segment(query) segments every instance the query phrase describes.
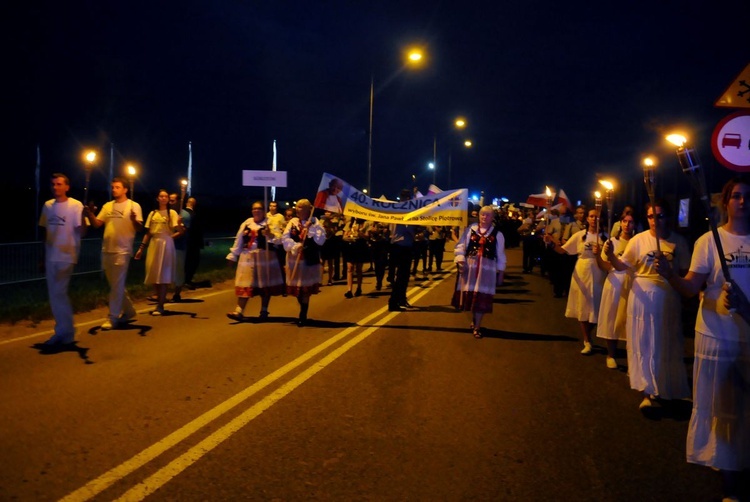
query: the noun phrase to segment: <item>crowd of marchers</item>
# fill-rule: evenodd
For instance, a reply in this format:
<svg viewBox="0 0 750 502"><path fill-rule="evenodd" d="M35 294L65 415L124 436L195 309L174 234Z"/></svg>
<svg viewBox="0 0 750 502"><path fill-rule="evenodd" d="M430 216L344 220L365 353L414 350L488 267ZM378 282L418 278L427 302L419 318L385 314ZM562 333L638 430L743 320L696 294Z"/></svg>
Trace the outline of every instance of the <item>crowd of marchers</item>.
<svg viewBox="0 0 750 502"><path fill-rule="evenodd" d="M654 199L645 206L646 225L643 230L633 207L626 205L609 232L601 226L599 210L578 206L570 223L562 223L558 211L554 209L539 220L529 211L518 230L523 240L523 272L529 274L538 264L541 274L550 278L554 298L566 298L565 316L580 322L583 345L581 355L594 354L594 336L603 340L606 347L606 368L617 369L616 350L618 341L625 342L627 357L626 366L630 387L642 393L639 409L647 416L658 417L663 407L676 400L692 399L692 411L687 440L687 461L711 467L721 472L725 500L738 500L738 486L742 471L750 468L750 272L750 178L738 177L727 182L721 194L721 223L692 244L672 229L673 215L667 201ZM681 296L686 298L700 296L695 328L693 375L691 390L686 367Z"/></svg>
<svg viewBox="0 0 750 502"><path fill-rule="evenodd" d="M391 290L387 307L393 312L412 309L405 296L410 276L418 274L441 273L446 240L453 240L457 278L451 304L457 309L472 313L471 333L481 339L483 316L491 312L496 287L503 282L506 263L505 248L523 242L523 271L530 274L537 265L551 281L554 297L567 298L565 315L580 322L584 355L592 355L595 336L606 341L606 367L617 369L617 341L625 341L630 387L643 393L640 410L651 416L667 401L692 398L693 406L687 441L687 460L721 471L726 500L736 500L741 472L750 468L750 218L750 180L741 176L726 183L721 195L722 225L695 241L691 255L689 243L671 228L672 214L666 201L652 200L645 209L647 228L642 232L632 206L626 206L609 234L600 227L598 210L577 206L573 221L563 225L555 209L538 222L531 213L521 220L489 206L480 207L467 228L389 224L344 217L338 209L327 205L338 201L335 183L313 203L303 198L282 215L273 201L267 209L262 202L252 203L252 216L241 223L226 259L235 270L236 307L226 315L234 321L246 321L245 310L250 298L261 297L257 323L269 320L269 304L272 296L293 296L299 304L298 327L307 325L311 297L345 276L347 300L362 295L363 265L374 268L377 291L386 279ZM55 333L44 345L54 347L75 343L75 331L68 287L87 226L104 227L101 262L110 288L108 317L100 328L113 330L133 320L137 314L124 287L131 257L146 260L146 283L154 286L152 316L163 316L168 287L174 287L173 301L179 301L182 287L189 284L197 266L202 238L195 224L195 198L184 201L163 189L157 192L155 208L145 216L139 204L130 199L125 181L116 177L112 183L112 199L98 211L68 196L70 185L66 175L56 172L51 179L53 198L45 203L39 223L45 230L45 271L51 309L55 320ZM685 366L680 296L701 296L695 329L693 384L691 391ZM134 240L139 231L145 231L140 247L133 253ZM403 190L401 200L410 198L413 191Z"/></svg>

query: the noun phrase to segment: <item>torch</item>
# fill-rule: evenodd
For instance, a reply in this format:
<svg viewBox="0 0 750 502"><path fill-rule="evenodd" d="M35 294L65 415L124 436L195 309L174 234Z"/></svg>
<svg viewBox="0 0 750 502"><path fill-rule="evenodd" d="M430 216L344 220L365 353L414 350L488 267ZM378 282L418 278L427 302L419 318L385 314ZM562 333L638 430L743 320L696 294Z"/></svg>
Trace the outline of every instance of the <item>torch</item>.
<svg viewBox="0 0 750 502"><path fill-rule="evenodd" d="M129 180L130 188L129 186L130 196L131 200L134 200L134 181L136 174L136 168L132 165L128 165L127 168L127 175Z"/></svg>
<svg viewBox="0 0 750 502"><path fill-rule="evenodd" d="M608 209L608 226L609 228L608 237L612 238L613 227L614 223L613 200L613 191L614 185L611 181L605 180L600 180L600 184L606 189L605 195Z"/></svg>
<svg viewBox="0 0 750 502"><path fill-rule="evenodd" d="M97 153L93 150L86 152L84 157L86 162L84 167L85 171L85 185L83 205L87 207L91 173L92 169L97 157Z"/></svg>
<svg viewBox="0 0 750 502"><path fill-rule="evenodd" d="M180 181L181 187L180 208L182 210L184 209L185 203L185 197L188 183L187 179L183 179Z"/></svg>
<svg viewBox="0 0 750 502"><path fill-rule="evenodd" d="M676 154L683 172L688 178L694 190L697 194L702 202L708 218L710 227L718 253L723 275L726 282L730 283L730 275L715 219L711 210L704 172L700 165L700 163L697 153L694 148L687 146L687 140L684 136L677 134L670 134L665 139L678 147Z"/></svg>
<svg viewBox="0 0 750 502"><path fill-rule="evenodd" d="M644 170L644 181L652 210L652 214L655 220L655 235L657 252L661 253L657 221L656 220L655 195L655 163L653 159L649 157L643 160Z"/></svg>
<svg viewBox="0 0 750 502"><path fill-rule="evenodd" d="M602 197L600 191L595 191L594 195L595 197L596 224L596 235L598 240L600 229L600 217L602 206Z"/></svg>
<svg viewBox="0 0 750 502"><path fill-rule="evenodd" d="M545 232L546 234L548 229L550 216L550 210L553 199L552 193L549 187L545 186L546 202L546 213Z"/></svg>

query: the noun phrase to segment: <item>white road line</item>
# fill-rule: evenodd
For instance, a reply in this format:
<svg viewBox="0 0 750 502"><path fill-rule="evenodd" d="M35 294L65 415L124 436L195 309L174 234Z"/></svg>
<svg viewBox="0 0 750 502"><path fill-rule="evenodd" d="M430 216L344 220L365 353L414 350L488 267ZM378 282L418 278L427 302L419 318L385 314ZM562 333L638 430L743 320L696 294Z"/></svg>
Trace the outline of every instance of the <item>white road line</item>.
<svg viewBox="0 0 750 502"><path fill-rule="evenodd" d="M134 456L61 499L67 502L78 502L90 499L179 443L203 427L273 383L291 371L334 344L362 327L358 325L346 329L245 389ZM380 321L334 351L237 417L226 425L143 482L137 485L124 495L122 500L140 500L167 482L210 450L225 440L244 425L259 415L302 383L346 352L400 312L390 312ZM359 324L366 325L374 319L387 312L387 305L361 320ZM424 289L415 286L410 293L416 292L411 301L416 301L428 293L432 288ZM156 487L150 479L157 477L161 482ZM435 285L443 281L446 275L434 282Z"/></svg>

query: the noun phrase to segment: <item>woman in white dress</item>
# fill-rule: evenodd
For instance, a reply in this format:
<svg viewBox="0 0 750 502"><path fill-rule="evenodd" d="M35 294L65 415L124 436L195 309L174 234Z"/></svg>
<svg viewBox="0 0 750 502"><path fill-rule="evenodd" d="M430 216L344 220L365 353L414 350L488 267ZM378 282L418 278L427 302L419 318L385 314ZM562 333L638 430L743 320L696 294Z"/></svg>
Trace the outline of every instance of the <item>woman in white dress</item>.
<svg viewBox="0 0 750 502"><path fill-rule="evenodd" d="M646 415L660 406L658 399L682 399L690 396L684 357L684 342L681 323L681 302L678 294L668 282L657 273L655 266L657 254L663 255L682 275L687 272L690 256L686 239L670 230L666 222L670 211L664 201L656 201L653 208L649 203L647 210L649 230L635 235L628 243L622 256L617 258L611 241L605 243L604 250L607 258L617 270L634 269L634 278L628 299L626 328L629 378L631 388L642 392L644 396L638 408ZM659 249L657 249L657 232L659 239Z"/></svg>
<svg viewBox="0 0 750 502"><path fill-rule="evenodd" d="M169 194L165 189L160 189L157 197L158 209L151 212L148 216L144 227L148 230L135 256L136 261L141 259L143 252L147 247L146 266L146 275L144 284L154 284L157 306L150 314L158 316L164 314L164 306L166 299L167 286L173 283L176 275L176 253L173 239L184 233L184 228L176 211L168 208Z"/></svg>
<svg viewBox="0 0 750 502"><path fill-rule="evenodd" d="M458 271L458 278L452 301L454 307L461 310L472 312L472 321L471 328L475 338L482 338L481 325L484 314L492 312L494 295L498 284L502 284L506 265L505 244L504 237L493 224L494 212L492 206L483 206L479 212L479 222L469 226L456 244L454 250L454 258Z"/></svg>
<svg viewBox="0 0 750 502"><path fill-rule="evenodd" d="M608 261L603 250L597 260L600 267L607 272L607 276L602 291L598 317L596 335L606 341L607 349L606 367L610 369L617 369L617 363L615 358L618 340L626 340L627 299L630 289L633 275L631 270L621 271L616 270ZM619 222L619 236L611 239L614 246L614 254L621 257L627 244L632 237L635 226L635 221L632 212L623 212Z"/></svg>
<svg viewBox="0 0 750 502"><path fill-rule="evenodd" d="M284 283L277 254L272 245L281 244L281 228L269 224L262 202L258 201L252 204L252 216L240 225L233 245L226 257L230 266L237 264L237 269L235 277L235 293L237 297L237 304L234 311L228 313L227 317L240 322L246 320L244 310L249 299L254 296L261 296L261 307L258 321L265 321L269 318L268 308L271 296L284 294Z"/></svg>
<svg viewBox="0 0 750 502"><path fill-rule="evenodd" d="M738 487L741 471L750 468L750 323L750 305L747 300L750 290L750 182L747 177L737 177L727 182L722 192L722 207L728 219L718 230L731 279L731 289L727 286L712 233L708 232L696 241L689 271L683 279L675 274L666 260L658 260L657 269L679 292L686 296L698 294L704 286L695 327L695 353L693 373L693 405L687 439L687 461L720 470L723 478L724 500L738 500Z"/></svg>
<svg viewBox="0 0 750 502"><path fill-rule="evenodd" d="M584 347L580 353L589 356L592 352L592 333L596 326L603 285L605 278L605 272L598 266L596 257L600 252L602 243L596 231L598 214L594 208L587 212L587 228L572 235L562 246L555 239L545 235L545 241L558 253L578 256L570 283L567 303L565 313L566 317L577 319L580 323Z"/></svg>
<svg viewBox="0 0 750 502"><path fill-rule="evenodd" d="M326 234L325 230L317 218L312 216L312 204L306 199L300 199L296 205L296 216L289 221L282 237L283 248L287 251L286 281L288 294L296 296L300 307L300 311L297 325L301 327L308 323L307 316L310 296L320 292L322 273L320 254L320 248L326 240Z"/></svg>

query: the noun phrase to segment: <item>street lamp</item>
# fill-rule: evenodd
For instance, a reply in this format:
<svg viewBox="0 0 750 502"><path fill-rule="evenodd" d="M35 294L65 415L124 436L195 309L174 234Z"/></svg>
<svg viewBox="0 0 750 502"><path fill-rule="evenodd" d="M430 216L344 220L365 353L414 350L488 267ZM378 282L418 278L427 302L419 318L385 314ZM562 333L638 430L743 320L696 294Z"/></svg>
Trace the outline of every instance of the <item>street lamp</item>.
<svg viewBox="0 0 750 502"><path fill-rule="evenodd" d="M369 106L368 155L367 180L367 190L371 192L372 188L371 184L372 178L372 167L373 125L374 93L374 75L371 73L371 80ZM424 62L424 50L420 47L412 47L406 51L405 56L406 63L402 69L408 67L420 67Z"/></svg>
<svg viewBox="0 0 750 502"><path fill-rule="evenodd" d="M430 162L429 164L428 162L428 168L433 171L433 186L436 182L436 165L434 162Z"/></svg>

